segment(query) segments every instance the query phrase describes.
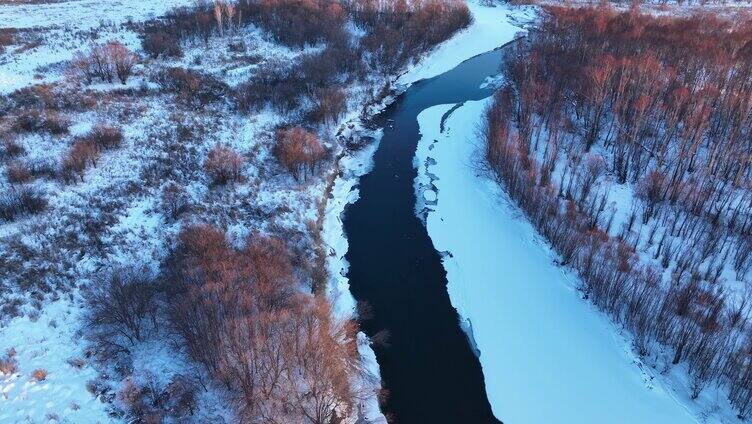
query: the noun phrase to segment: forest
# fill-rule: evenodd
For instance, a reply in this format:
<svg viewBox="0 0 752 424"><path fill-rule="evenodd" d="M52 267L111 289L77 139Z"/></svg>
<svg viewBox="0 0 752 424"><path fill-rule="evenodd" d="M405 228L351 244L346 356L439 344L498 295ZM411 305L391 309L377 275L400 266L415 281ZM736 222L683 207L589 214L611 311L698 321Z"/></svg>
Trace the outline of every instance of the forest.
<svg viewBox="0 0 752 424"><path fill-rule="evenodd" d="M711 384L725 385L729 399L743 419L752 411L752 329L749 324L752 230L752 20L733 20L708 14L680 17L658 16L640 13L638 6L624 12L602 5L588 9L548 7L541 28L506 52L505 83L497 92L487 115L485 157L490 172L517 203L559 254L561 264L573 268L582 279L582 294L631 333L636 351L645 357L669 349L668 363L687 365L693 398Z"/></svg>

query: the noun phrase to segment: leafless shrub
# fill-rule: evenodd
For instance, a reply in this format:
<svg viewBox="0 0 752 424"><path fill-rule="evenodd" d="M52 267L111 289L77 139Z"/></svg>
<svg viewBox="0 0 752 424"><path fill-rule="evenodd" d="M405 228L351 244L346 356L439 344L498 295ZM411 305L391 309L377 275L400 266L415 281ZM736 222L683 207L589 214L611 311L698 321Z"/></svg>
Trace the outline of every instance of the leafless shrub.
<svg viewBox="0 0 752 424"><path fill-rule="evenodd" d="M102 380L98 379L87 380L86 387L87 391L93 395L98 396L104 393L111 389L105 384Z"/></svg>
<svg viewBox="0 0 752 424"><path fill-rule="evenodd" d="M78 369L82 369L86 364L86 363L82 358L74 357L75 358L70 358L66 361L70 366Z"/></svg>
<svg viewBox="0 0 752 424"><path fill-rule="evenodd" d="M70 124L69 120L65 118L59 114L47 112L41 126L41 130L53 135L60 135L67 134L69 130Z"/></svg>
<svg viewBox="0 0 752 424"><path fill-rule="evenodd" d="M189 204L189 197L184 187L176 182L170 182L162 189L161 198L161 204L166 216L170 217L171 219L175 219L186 210Z"/></svg>
<svg viewBox="0 0 752 424"><path fill-rule="evenodd" d="M175 375L164 390L166 408L170 415L176 418L181 418L187 415L193 415L196 405L196 395L197 387L195 382L181 375Z"/></svg>
<svg viewBox="0 0 752 424"><path fill-rule="evenodd" d="M37 158L39 159L34 159L24 162L22 166L27 168L32 177L55 178L59 175L58 163L53 159L49 159Z"/></svg>
<svg viewBox="0 0 752 424"><path fill-rule="evenodd" d="M83 180L83 174L87 167L91 165L95 165L100 155L100 149L94 143L89 140L81 139L77 139L72 145L66 156L64 157L62 167L62 174L66 181L71 181L77 176Z"/></svg>
<svg viewBox="0 0 752 424"><path fill-rule="evenodd" d="M80 52L75 55L68 68L70 75L89 84L98 79L104 82L112 83L116 77L122 84L126 84L128 79L131 75L135 66L139 61L139 56L131 51L121 43L117 41L110 41L104 44L95 44L90 47L89 51L85 53Z"/></svg>
<svg viewBox="0 0 752 424"><path fill-rule="evenodd" d="M53 85L49 84L37 84L20 88L10 93L9 98L17 108L33 110L56 109L56 96Z"/></svg>
<svg viewBox="0 0 752 424"><path fill-rule="evenodd" d="M229 147L220 145L215 145L210 151L204 164L204 167L207 173L211 178L214 184L223 184L228 182L237 180L240 176L240 170L244 162L243 157L238 153Z"/></svg>
<svg viewBox="0 0 752 424"><path fill-rule="evenodd" d="M248 111L263 108L266 104L285 110L291 110L297 107L307 84L304 75L297 69L289 69L288 64L272 62L263 66L247 81L236 88L234 97L236 106L241 110Z"/></svg>
<svg viewBox="0 0 752 424"><path fill-rule="evenodd" d="M32 379L39 382L42 381L46 380L48 374L46 370L44 369L37 369L32 372Z"/></svg>
<svg viewBox="0 0 752 424"><path fill-rule="evenodd" d="M11 134L0 134L2 137L3 155L8 158L14 158L21 155L25 154L25 150L16 140Z"/></svg>
<svg viewBox="0 0 752 424"><path fill-rule="evenodd" d="M16 30L13 28L2 28L0 31L0 54L4 52L5 47L11 45L15 42L15 38Z"/></svg>
<svg viewBox="0 0 752 424"><path fill-rule="evenodd" d="M31 181L33 177L28 167L23 163L15 161L8 164L6 168L6 176L9 182L14 184L18 184L25 183Z"/></svg>
<svg viewBox="0 0 752 424"><path fill-rule="evenodd" d="M155 59L159 57L180 58L184 55L179 41L179 37L175 34L157 29L153 30L148 30L141 35L142 47L146 53Z"/></svg>
<svg viewBox="0 0 752 424"><path fill-rule="evenodd" d="M146 407L144 400L145 395L144 390L138 383L136 383L132 377L129 377L124 380L120 389L117 394L117 398L129 412L132 415L136 417L143 417Z"/></svg>
<svg viewBox="0 0 752 424"><path fill-rule="evenodd" d="M176 94L179 100L187 104L198 104L202 105L221 100L229 90L225 83L210 75L177 67L172 67L158 73L156 77L156 82L162 86L164 90Z"/></svg>
<svg viewBox="0 0 752 424"><path fill-rule="evenodd" d="M14 348L9 348L3 357L0 357L0 374L9 375L14 374L18 369L16 358L16 352Z"/></svg>
<svg viewBox="0 0 752 424"><path fill-rule="evenodd" d="M103 124L96 124L89 132L89 133L82 137L82 140L90 142L102 150L105 150L119 147L122 144L123 138L122 128Z"/></svg>
<svg viewBox="0 0 752 424"><path fill-rule="evenodd" d="M315 100L316 105L310 114L310 118L315 122L334 122L341 118L344 113L347 109L347 100L346 93L341 88L327 88L318 91Z"/></svg>
<svg viewBox="0 0 752 424"><path fill-rule="evenodd" d="M308 174L314 172L317 165L326 155L326 151L316 135L300 127L278 130L276 144L274 150L275 157L281 162L296 179L306 179Z"/></svg>
<svg viewBox="0 0 752 424"><path fill-rule="evenodd" d="M24 215L32 215L40 213L47 208L47 201L43 193L31 187L25 187L18 190L7 190L4 194L0 194L0 219L7 221L13 221L18 217Z"/></svg>
<svg viewBox="0 0 752 424"><path fill-rule="evenodd" d="M147 277L148 273L142 270L132 269L114 271L111 275L104 277L90 288L86 295L87 305L87 311L85 319L86 326L90 331L89 337L94 343L102 348L115 351L125 351L136 342L144 339L146 331L157 329L155 296L156 292L155 284Z"/></svg>
<svg viewBox="0 0 752 424"><path fill-rule="evenodd" d="M12 124L13 130L17 132L46 132L55 135L59 135L67 133L70 125L69 121L58 114L50 112L43 114L36 110L24 110L16 116Z"/></svg>
<svg viewBox="0 0 752 424"><path fill-rule="evenodd" d="M140 59L139 56L131 51L121 43L117 42L110 42L105 45L110 59L113 63L116 74L122 85L126 84L128 79L133 74L133 69L138 63Z"/></svg>
<svg viewBox="0 0 752 424"><path fill-rule="evenodd" d="M0 305L0 320L12 319L16 317L21 316L21 312L20 307L23 303L20 298L12 298L5 301L4 304Z"/></svg>

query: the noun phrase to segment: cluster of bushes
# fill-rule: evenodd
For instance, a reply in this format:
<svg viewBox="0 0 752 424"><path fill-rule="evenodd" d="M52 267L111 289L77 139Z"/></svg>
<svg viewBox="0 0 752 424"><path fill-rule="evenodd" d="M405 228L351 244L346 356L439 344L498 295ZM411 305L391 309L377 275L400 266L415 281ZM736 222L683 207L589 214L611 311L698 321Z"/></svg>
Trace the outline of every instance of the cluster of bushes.
<svg viewBox="0 0 752 424"><path fill-rule="evenodd" d="M0 134L2 137L2 156L8 159L12 159L22 155L25 153L25 148L19 144L15 138L10 134Z"/></svg>
<svg viewBox="0 0 752 424"><path fill-rule="evenodd" d="M91 46L88 52L80 52L75 55L69 66L69 71L74 77L83 81L87 84L91 84L95 80L112 83L116 77L122 84L126 84L128 79L132 74L134 68L138 63L140 59L137 54L129 50L126 46L119 42L115 41L110 41L103 44L95 44Z"/></svg>
<svg viewBox="0 0 752 424"><path fill-rule="evenodd" d="M0 54L2 54L7 46L11 45L15 42L15 38L16 30L12 28L2 28L0 31Z"/></svg>
<svg viewBox="0 0 752 424"><path fill-rule="evenodd" d="M85 135L76 138L67 153L63 159L62 168L63 177L68 181L72 180L76 177L83 179L84 171L90 166L95 166L98 159L103 151L113 149L120 146L124 138L120 128L101 124L97 124Z"/></svg>
<svg viewBox="0 0 752 424"><path fill-rule="evenodd" d="M190 227L181 234L179 246L165 265L168 309L171 324L181 337L192 357L204 365L209 373L234 393L241 419L249 421L326 423L351 410L355 396L350 377L357 358L353 329L339 325L331 316L326 302L301 293L296 285L290 253L281 240L255 235L239 250L230 246L223 232L209 226Z"/></svg>
<svg viewBox="0 0 752 424"><path fill-rule="evenodd" d="M169 418L179 420L184 420L193 415L196 408L196 397L198 386L196 381L182 375L176 375L165 386L161 385L153 375L149 374L142 381L132 376L125 379L117 393L117 399L120 404L127 412L129 417L143 423L163 423Z"/></svg>
<svg viewBox="0 0 752 424"><path fill-rule="evenodd" d="M248 111L262 108L266 105L271 105L282 110L290 110L298 107L302 93L306 84L305 75L297 68L289 69L283 65L272 63L257 70L246 82L239 85L235 90L234 99L236 106L242 111Z"/></svg>
<svg viewBox="0 0 752 424"><path fill-rule="evenodd" d="M752 333L748 320L749 300L730 302L719 280L724 269L734 269L744 285L748 285L752 220L748 182L752 172L752 164L738 157L748 157L752 123L752 61L750 24L737 26L713 17L674 18L615 12L604 6L594 9L551 8L540 32L532 33L529 42L511 46L506 55L507 84L499 91L487 116L486 159L495 176L559 253L564 264L572 266L582 278L584 292L599 307L632 332L639 354L648 355L656 342L674 351L673 363L687 363L693 398L712 382L726 383L731 401L745 418L752 409L752 353L749 349ZM612 229L616 208L608 212L609 191L606 176L620 183L635 182L634 208L621 229ZM653 256L651 265L637 256L638 248Z"/></svg>
<svg viewBox="0 0 752 424"><path fill-rule="evenodd" d="M149 273L140 270L116 272L94 283L87 297L90 306L87 318L88 334L110 363L127 363L128 354L138 343L165 331L174 336L184 350L205 368L206 373L232 393L238 416L242 422L293 422L322 423L337 422L341 414L352 413L358 394L351 377L357 366L356 329L348 323L340 323L332 317L326 301L301 292L297 282L300 271L293 265L291 252L280 239L253 234L241 248L234 247L222 231L207 225L185 227L180 235L178 244L163 264L161 276L158 280L143 277ZM118 399L132 418L142 419L191 414L195 404L195 390L200 378L179 376L164 388L143 379L128 377L118 393ZM126 375L135 372L127 366L121 370Z"/></svg>
<svg viewBox="0 0 752 424"><path fill-rule="evenodd" d="M161 287L150 274L148 270L127 268L115 270L97 279L86 291L87 311L85 317L87 335L102 362L115 363L117 372L127 375L117 393L117 400L129 417L144 422L161 422L168 417L179 419L194 414L198 381L182 375L175 375L166 386L162 387L151 373L147 373L144 378L133 378L132 362L129 355L135 346L162 330L163 320L160 316L160 303ZM96 395L103 390L94 383L90 389Z"/></svg>
<svg viewBox="0 0 752 424"><path fill-rule="evenodd" d="M14 374L18 369L16 357L16 352L14 348L9 348L0 359L0 374L8 376Z"/></svg>
<svg viewBox="0 0 752 424"><path fill-rule="evenodd" d="M79 92L67 90L56 84L39 84L21 88L10 93L8 96L0 97L0 116L35 112L43 117L43 113L61 114L67 111L79 111L88 110L93 107L92 99Z"/></svg>
<svg viewBox="0 0 752 424"><path fill-rule="evenodd" d="M156 82L166 91L175 94L180 101L188 105L205 105L214 102L220 101L230 91L225 83L210 75L177 67L170 67L159 72L155 78Z"/></svg>
<svg viewBox="0 0 752 424"><path fill-rule="evenodd" d="M206 173L211 177L213 184L224 184L230 181L235 181L239 179L241 175L241 168L245 161L241 155L229 147L220 145L216 145L208 153L204 166Z"/></svg>
<svg viewBox="0 0 752 424"><path fill-rule="evenodd" d="M456 31L469 25L472 19L470 12L465 2L460 0L429 0L408 2L404 1L384 2L377 0L350 0L347 5L356 23L367 31L361 43L361 49L366 53L371 66L386 73L394 72L409 61L452 36Z"/></svg>
<svg viewBox="0 0 752 424"><path fill-rule="evenodd" d="M340 88L334 87L332 88L323 88L317 91L314 100L314 106L308 115L309 119L316 123L337 122L347 110L347 96L345 91Z"/></svg>
<svg viewBox="0 0 752 424"><path fill-rule="evenodd" d="M13 184L21 184L25 183L30 182L33 178L32 174L29 168L20 162L15 161L7 164L5 172L6 172L6 176L9 182Z"/></svg>
<svg viewBox="0 0 752 424"><path fill-rule="evenodd" d="M336 1L328 0L267 0L260 2L251 2L248 12L252 20L270 33L278 41L286 45L300 47L307 45L314 45L322 42L334 45L343 45L349 41L349 35L344 27L347 19L347 13L342 4Z"/></svg>
<svg viewBox="0 0 752 424"><path fill-rule="evenodd" d="M43 113L38 110L34 110L24 109L16 116L12 122L12 130L16 132L45 132L54 135L62 135L68 133L70 122L59 114L51 111Z"/></svg>
<svg viewBox="0 0 752 424"><path fill-rule="evenodd" d="M309 173L314 174L317 166L325 157L327 153L320 140L317 135L299 127L292 128L277 130L276 141L274 149L274 155L287 169L296 179L305 181Z"/></svg>

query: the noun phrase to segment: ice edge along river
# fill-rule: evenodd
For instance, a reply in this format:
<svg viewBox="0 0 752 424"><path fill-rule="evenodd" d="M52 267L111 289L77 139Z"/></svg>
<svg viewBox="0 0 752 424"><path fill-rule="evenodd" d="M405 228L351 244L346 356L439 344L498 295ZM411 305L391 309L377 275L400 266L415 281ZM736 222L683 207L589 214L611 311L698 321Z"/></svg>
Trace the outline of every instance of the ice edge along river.
<svg viewBox="0 0 752 424"><path fill-rule="evenodd" d="M696 422L694 416L665 388L645 371L613 324L581 298L566 274L552 262L551 253L539 240L534 229L504 197L500 189L477 171L479 139L477 132L490 99L468 102L451 112L441 132L441 119L456 105L443 105L427 109L419 115L421 137L416 156L419 175L416 185L431 211L427 218L428 232L437 250L451 252L444 259L451 302L470 329L479 352L488 395L495 415L506 423L605 423L679 423Z"/></svg>

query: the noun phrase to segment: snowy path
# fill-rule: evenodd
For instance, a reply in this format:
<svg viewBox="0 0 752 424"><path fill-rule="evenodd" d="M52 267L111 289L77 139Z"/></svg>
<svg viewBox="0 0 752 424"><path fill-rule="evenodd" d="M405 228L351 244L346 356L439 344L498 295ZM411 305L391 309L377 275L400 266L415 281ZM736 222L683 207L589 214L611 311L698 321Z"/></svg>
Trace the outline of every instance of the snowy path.
<svg viewBox="0 0 752 424"><path fill-rule="evenodd" d="M552 263L551 254L536 238L534 229L503 198L493 183L479 176L472 166L478 143L476 132L488 100L469 102L452 113L447 121L444 133L439 130L441 118L453 105L444 105L428 109L419 116L422 138L418 147L419 185L427 186L431 174L438 192L438 200L427 220L429 234L437 250L452 252L443 262L448 274L450 299L462 317L470 322L480 355L489 398L496 416L507 423L680 423L695 422L694 418L660 383L650 380L650 374L642 371L626 343L607 319L579 296L568 277Z"/></svg>

